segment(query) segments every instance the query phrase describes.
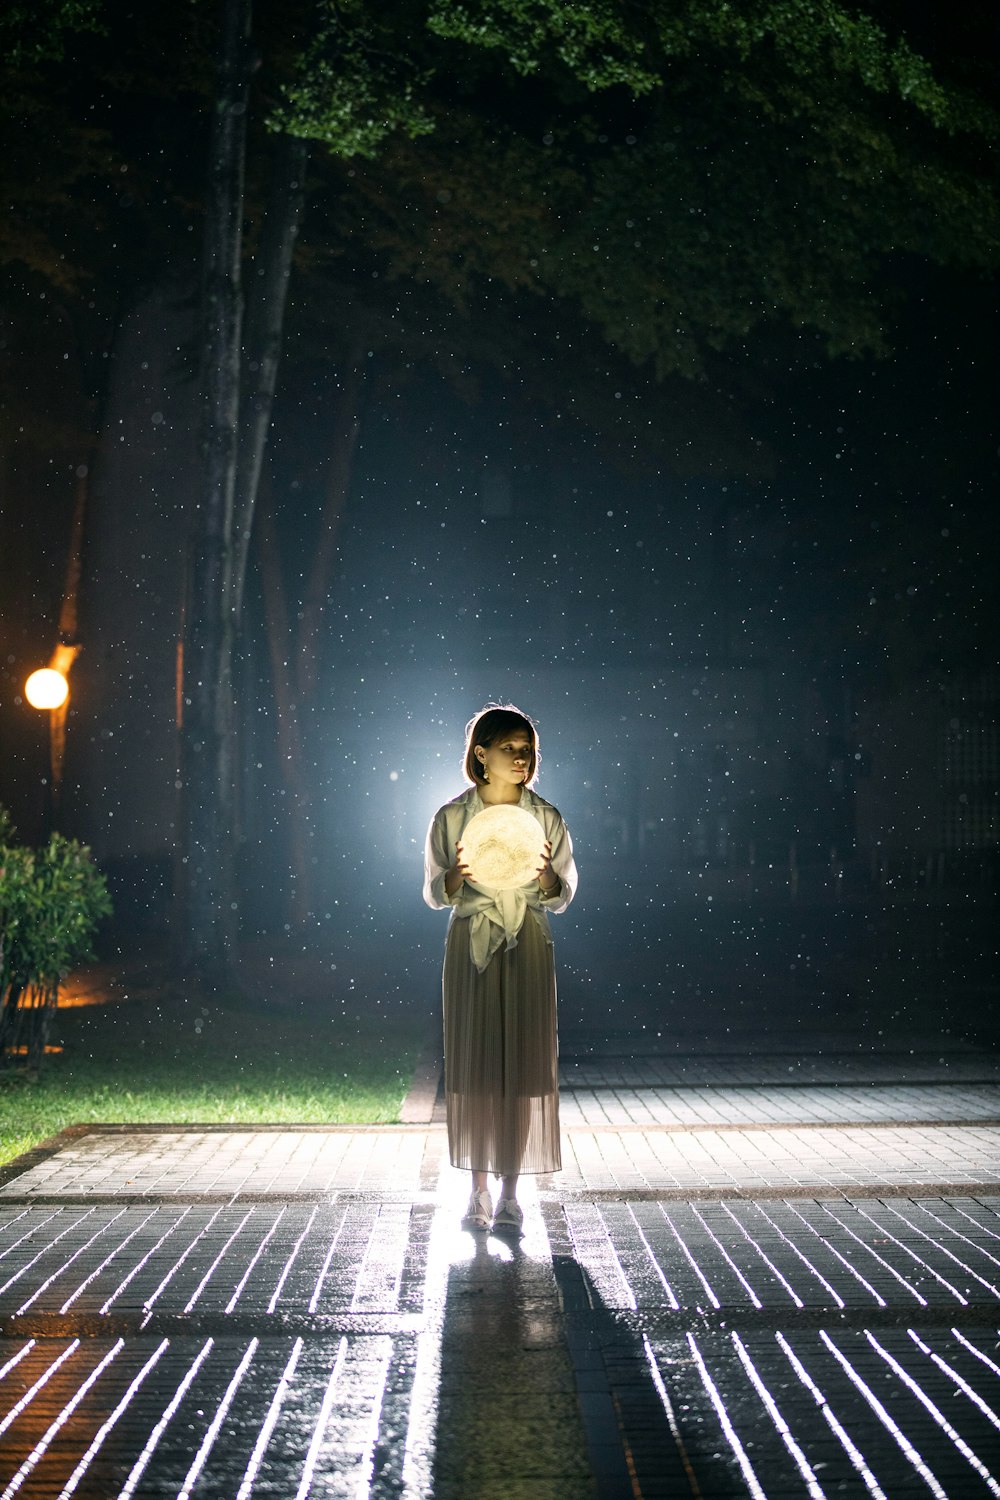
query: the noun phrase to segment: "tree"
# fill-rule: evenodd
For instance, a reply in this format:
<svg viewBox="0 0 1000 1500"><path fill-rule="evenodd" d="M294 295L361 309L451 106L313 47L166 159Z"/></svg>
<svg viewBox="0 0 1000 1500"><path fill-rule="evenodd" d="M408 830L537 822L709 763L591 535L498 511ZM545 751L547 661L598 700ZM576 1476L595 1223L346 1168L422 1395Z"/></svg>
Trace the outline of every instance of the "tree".
<svg viewBox="0 0 1000 1500"><path fill-rule="evenodd" d="M209 147L209 181L205 219L201 472L192 531L184 609L179 737L181 807L180 848L188 965L216 985L225 982L237 930L233 867L234 768L233 651L237 617L235 489L238 455L242 318L242 247L247 110L251 65L250 40L251 0L226 0L223 5L217 93Z"/></svg>
<svg viewBox="0 0 1000 1500"><path fill-rule="evenodd" d="M747 364L758 337L790 324L812 359L817 332L831 354L880 350L891 329L892 299L880 294L893 258L916 255L982 267L994 263L997 219L989 183L997 125L969 45L935 68L908 42L831 0L756 0L735 9L707 0L651 0L625 11L611 0L581 8L553 0L401 0L376 14L356 0L287 7L260 3L250 126L263 118L280 136L316 142L310 192L321 200L345 259L372 259L395 276L425 281L471 320L542 316L543 334L580 347L597 332L650 383L679 372L710 389ZM231 435L240 413L232 398L232 320L229 316L228 474L215 487L212 581L193 591L186 629L207 644L186 656L210 701L198 709L212 755L191 749L192 775L204 773L203 800L220 799L192 908L198 964L223 974L232 940L222 846L234 821L229 799L227 685L269 396L265 385L243 404L244 455ZM272 373L288 277L265 275L267 315L247 317L267 333ZM272 211L275 228L296 223L303 175L284 151L285 209ZM275 265L288 250L289 234L273 234ZM244 349L244 377L266 363ZM197 610L214 614L207 634Z"/></svg>
<svg viewBox="0 0 1000 1500"><path fill-rule="evenodd" d="M534 252L512 265L509 247L484 247L482 216L456 238L465 262L476 250L488 276L502 263L507 284L572 298L609 341L660 377L672 371L701 374L709 357L778 315L826 334L831 353L879 349L883 320L869 293L885 253L902 249L984 263L997 220L983 183L938 142L957 131L992 136L996 120L975 94L943 83L904 39L890 40L868 15L851 15L835 3L757 4L738 13L696 0L681 8L651 3L629 17L609 3L579 10L551 1L500 0L460 7L438 0L427 11L422 34L409 4L382 15L374 28L357 5L320 7L319 20L272 120L289 133L321 140L336 157L366 156L414 162L411 200L429 180L419 163L431 152L420 138L462 120L456 64L483 48L497 52L503 64L488 84L486 131L511 118L509 72L553 79L576 108L582 91L621 90L617 113L635 122L617 145L590 120L557 127L564 143L555 210L545 226L546 168L522 130L503 130L509 163L497 181L528 203ZM398 265L427 276L427 236L397 234ZM756 143L763 129L782 159L799 165L787 183L767 180L774 158ZM439 257L446 276L455 276L455 242ZM742 149L734 150L734 114L747 130ZM927 233L928 208L951 196ZM686 152L675 150L678 129L688 136ZM543 149L556 144L556 129L541 136ZM204 929L219 934L218 907ZM808 188L806 214L793 196ZM453 281L460 301L468 274ZM641 233L631 203L641 203ZM396 144L399 129L415 144ZM212 681L227 681L222 662ZM828 234L811 239L824 220Z"/></svg>

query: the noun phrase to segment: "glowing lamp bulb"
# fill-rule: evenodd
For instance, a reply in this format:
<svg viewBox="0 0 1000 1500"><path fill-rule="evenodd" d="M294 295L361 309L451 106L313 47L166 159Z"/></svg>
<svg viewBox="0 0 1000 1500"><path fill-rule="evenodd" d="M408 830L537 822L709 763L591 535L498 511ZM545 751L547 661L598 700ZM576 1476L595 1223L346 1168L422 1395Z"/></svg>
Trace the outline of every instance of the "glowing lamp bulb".
<svg viewBox="0 0 1000 1500"><path fill-rule="evenodd" d="M544 852L544 832L538 820L530 813L515 805L493 805L474 816L466 826L461 836L464 858L476 883L497 890L513 889L530 883L542 863Z"/></svg>
<svg viewBox="0 0 1000 1500"><path fill-rule="evenodd" d="M68 696L68 682L63 674L51 668L38 669L27 678L24 691L28 702L32 707L41 710L53 710L63 706Z"/></svg>

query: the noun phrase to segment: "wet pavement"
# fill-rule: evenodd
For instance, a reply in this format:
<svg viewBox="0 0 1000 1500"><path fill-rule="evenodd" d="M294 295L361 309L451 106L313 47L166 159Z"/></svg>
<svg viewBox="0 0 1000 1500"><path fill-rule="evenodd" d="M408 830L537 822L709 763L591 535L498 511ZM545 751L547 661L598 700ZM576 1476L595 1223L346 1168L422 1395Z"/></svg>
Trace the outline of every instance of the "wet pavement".
<svg viewBox="0 0 1000 1500"><path fill-rule="evenodd" d="M630 1055L610 1042L562 1059L563 1173L524 1182L525 1238L518 1244L460 1230L467 1183L449 1167L432 1060L419 1075L400 1126L361 1128L100 1128L72 1130L0 1175L0 1497L272 1497L341 1496L603 1500L669 1497L1000 1496L1000 1070L992 1054L955 1041L859 1055L818 1037L812 1050Z"/></svg>

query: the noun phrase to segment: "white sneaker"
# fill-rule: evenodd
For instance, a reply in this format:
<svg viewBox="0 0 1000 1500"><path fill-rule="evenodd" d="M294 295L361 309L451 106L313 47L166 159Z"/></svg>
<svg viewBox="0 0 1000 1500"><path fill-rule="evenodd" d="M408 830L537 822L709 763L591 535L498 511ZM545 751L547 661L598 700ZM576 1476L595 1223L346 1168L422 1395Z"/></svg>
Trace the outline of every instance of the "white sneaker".
<svg viewBox="0 0 1000 1500"><path fill-rule="evenodd" d="M493 1206L491 1197L487 1189L482 1189L471 1194L467 1208L462 1220L463 1227L487 1230L493 1219Z"/></svg>
<svg viewBox="0 0 1000 1500"><path fill-rule="evenodd" d="M499 1234L510 1234L519 1237L523 1234L523 1213L515 1199L501 1198L498 1202L492 1225L493 1231Z"/></svg>

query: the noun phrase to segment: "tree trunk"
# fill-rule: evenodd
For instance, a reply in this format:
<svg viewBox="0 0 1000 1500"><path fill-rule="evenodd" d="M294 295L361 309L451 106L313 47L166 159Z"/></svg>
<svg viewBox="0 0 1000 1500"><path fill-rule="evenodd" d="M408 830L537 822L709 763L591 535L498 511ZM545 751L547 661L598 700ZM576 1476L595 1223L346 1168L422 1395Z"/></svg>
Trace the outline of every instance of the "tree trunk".
<svg viewBox="0 0 1000 1500"><path fill-rule="evenodd" d="M316 692L322 622L329 591L340 526L346 503L360 431L367 367L364 351L359 344L353 344L345 362L343 377L335 404L332 427L332 447L318 541L314 551L305 596L296 657L296 674L300 701L310 701Z"/></svg>
<svg viewBox="0 0 1000 1500"><path fill-rule="evenodd" d="M269 189L257 248L248 268L234 503L231 613L237 638L235 650L239 650L248 557L268 435L270 430L293 254L304 205L309 146L306 140L282 134L275 136L271 153ZM236 776L231 833L233 849L241 846L244 824L243 779ZM247 720L237 707L234 725L234 766L239 766Z"/></svg>
<svg viewBox="0 0 1000 1500"><path fill-rule="evenodd" d="M233 733L234 548L233 521L239 405L241 310L240 276L251 0L223 0L218 92L211 134L205 233L202 469L190 547L183 626L181 716L179 731L183 921L181 925L184 965L215 988L225 988L232 980L237 932L232 835L234 794Z"/></svg>
<svg viewBox="0 0 1000 1500"><path fill-rule="evenodd" d="M269 485L266 481L261 485L255 523L255 555L260 572L276 719L276 734L282 784L286 796L285 823L288 835L289 870L293 893L290 905L290 921L299 926L310 908L311 885L308 846L308 790L306 784L300 720L292 670L294 644Z"/></svg>
<svg viewBox="0 0 1000 1500"><path fill-rule="evenodd" d="M79 393L86 415L83 448L75 472L73 511L58 627L58 640L48 664L70 680L73 665L83 646L80 634L80 601L92 479L103 431L114 335L119 324L121 304L117 298L103 319L99 311L76 304L56 306L72 338ZM59 828L68 716L73 690L59 708L50 711L49 728L50 768L49 797L51 828Z"/></svg>
<svg viewBox="0 0 1000 1500"><path fill-rule="evenodd" d="M303 209L309 146L306 140L283 134L277 136L272 154L269 194L258 250L249 271L234 518L233 610L238 627L240 621L250 540L264 454L271 421L292 258Z"/></svg>

